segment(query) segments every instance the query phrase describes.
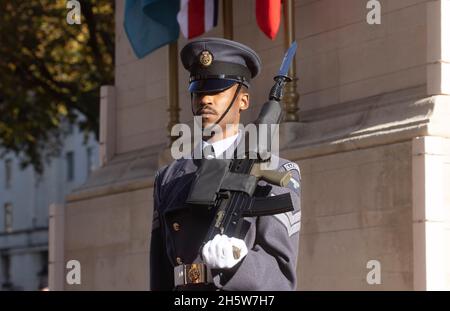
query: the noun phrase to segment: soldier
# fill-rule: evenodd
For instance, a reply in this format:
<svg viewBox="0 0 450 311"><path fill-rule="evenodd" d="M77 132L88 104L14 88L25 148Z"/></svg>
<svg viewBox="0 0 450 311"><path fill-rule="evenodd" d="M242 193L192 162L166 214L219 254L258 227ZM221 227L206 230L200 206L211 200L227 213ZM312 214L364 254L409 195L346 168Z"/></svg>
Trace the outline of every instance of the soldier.
<svg viewBox="0 0 450 311"><path fill-rule="evenodd" d="M279 158L279 171L291 171L292 177L288 187L279 187L260 180L255 191L255 196L266 196L290 193L295 211L270 216L250 217L243 218L247 229L244 239L222 235L217 235L202 248L200 256L199 250L212 220L211 211L190 206L185 202L199 162L193 158L181 158L158 170L155 177L154 190L154 205L150 257L150 290L294 290L296 286L296 267L298 252L300 221L300 169L295 163ZM187 44L180 53L183 65L190 73L189 89L193 114L201 117L203 128L216 124L223 130L223 137L205 137L198 149L208 150L206 157L221 157L227 150L234 149L241 136L238 127L241 112L245 111L250 105L249 93L250 79L259 74L261 63L259 57L252 49L240 43L219 38L201 38ZM185 275L196 270L195 282ZM199 266L203 269L191 269Z"/></svg>

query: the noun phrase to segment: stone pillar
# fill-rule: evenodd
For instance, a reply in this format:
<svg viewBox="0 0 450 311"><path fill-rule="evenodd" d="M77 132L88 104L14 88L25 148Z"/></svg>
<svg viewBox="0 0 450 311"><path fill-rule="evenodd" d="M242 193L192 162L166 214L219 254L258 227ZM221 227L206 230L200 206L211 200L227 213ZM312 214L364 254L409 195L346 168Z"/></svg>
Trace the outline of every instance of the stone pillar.
<svg viewBox="0 0 450 311"><path fill-rule="evenodd" d="M100 148L99 152L100 158L100 166L103 167L114 157L116 144L116 117L115 92L114 86L102 86L100 93Z"/></svg>
<svg viewBox="0 0 450 311"><path fill-rule="evenodd" d="M368 25L365 18L368 9L354 1L346 0L337 7L330 1L298 6L300 41L304 51L300 61L301 128L295 133L296 141L284 150L285 157L298 160L302 171L302 222L299 267L299 289L338 290L423 290L450 289L450 274L446 265L450 255L449 224L450 200L445 190L450 186L449 145L450 128L447 67L450 53L446 39L449 28L450 1L381 1L381 25ZM373 278L375 261L378 265L380 276L379 283Z"/></svg>

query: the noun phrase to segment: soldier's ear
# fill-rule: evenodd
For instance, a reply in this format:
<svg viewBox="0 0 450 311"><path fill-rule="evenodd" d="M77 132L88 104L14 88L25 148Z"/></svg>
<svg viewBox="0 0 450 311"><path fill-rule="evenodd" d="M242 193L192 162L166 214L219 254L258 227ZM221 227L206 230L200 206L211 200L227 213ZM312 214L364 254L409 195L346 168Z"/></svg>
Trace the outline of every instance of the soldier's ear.
<svg viewBox="0 0 450 311"><path fill-rule="evenodd" d="M248 109L249 105L249 93L247 92L242 92L239 96L239 107L240 111L242 111Z"/></svg>

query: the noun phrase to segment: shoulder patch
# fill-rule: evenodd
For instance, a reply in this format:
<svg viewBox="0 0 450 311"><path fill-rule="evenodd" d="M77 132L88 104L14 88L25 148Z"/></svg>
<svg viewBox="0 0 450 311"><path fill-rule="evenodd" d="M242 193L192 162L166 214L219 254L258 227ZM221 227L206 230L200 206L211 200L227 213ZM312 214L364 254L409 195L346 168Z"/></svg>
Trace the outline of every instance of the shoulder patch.
<svg viewBox="0 0 450 311"><path fill-rule="evenodd" d="M282 165L286 170L287 171L294 170L294 169L298 171L299 175L300 174L300 170L298 165L294 162L289 162L287 163L286 163Z"/></svg>
<svg viewBox="0 0 450 311"><path fill-rule="evenodd" d="M295 178L291 177L288 184L291 185L292 185L293 188L297 190L298 189L300 188L300 184L299 183Z"/></svg>

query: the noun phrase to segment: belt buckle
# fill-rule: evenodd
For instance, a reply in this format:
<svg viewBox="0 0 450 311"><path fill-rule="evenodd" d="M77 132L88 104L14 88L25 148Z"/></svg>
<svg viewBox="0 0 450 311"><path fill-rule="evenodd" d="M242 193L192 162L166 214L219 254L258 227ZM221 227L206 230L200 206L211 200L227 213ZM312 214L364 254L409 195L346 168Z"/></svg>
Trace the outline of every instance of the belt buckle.
<svg viewBox="0 0 450 311"><path fill-rule="evenodd" d="M196 284L207 283L208 279L208 270L205 264L201 263L195 263L191 264L183 264L179 265L174 268L174 282L175 286L179 286L191 284Z"/></svg>

